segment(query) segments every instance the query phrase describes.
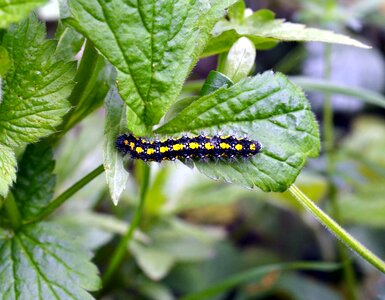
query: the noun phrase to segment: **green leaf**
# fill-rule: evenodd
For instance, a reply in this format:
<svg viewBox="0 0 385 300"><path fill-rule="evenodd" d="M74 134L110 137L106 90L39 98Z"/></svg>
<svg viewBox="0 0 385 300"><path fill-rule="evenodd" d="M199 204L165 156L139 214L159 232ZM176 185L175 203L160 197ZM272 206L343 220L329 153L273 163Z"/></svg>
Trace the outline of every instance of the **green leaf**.
<svg viewBox="0 0 385 300"><path fill-rule="evenodd" d="M73 237L69 237L60 227L53 224L44 222L22 228L15 234L9 233L0 236L0 265L2 266L0 274L0 294L3 299L94 299L87 291L96 291L100 286L97 268L90 261L91 253L85 250Z"/></svg>
<svg viewBox="0 0 385 300"><path fill-rule="evenodd" d="M37 21L36 17L32 16L31 18L10 28L3 38L3 45L7 50L13 62L13 66L7 73L3 83L3 99L0 105L0 143L12 147L34 142L41 138L54 132L56 126L60 123L63 116L69 109L69 103L65 100L71 92L73 85L73 78L76 66L75 62L67 63L60 61L54 56L55 42L46 40L44 26Z"/></svg>
<svg viewBox="0 0 385 300"><path fill-rule="evenodd" d="M10 60L8 52L4 47L0 46L0 91L1 89L1 77L4 76L11 66L11 60ZM0 92L0 94L0 104L2 97Z"/></svg>
<svg viewBox="0 0 385 300"><path fill-rule="evenodd" d="M62 134L70 129L94 111L101 106L110 88L114 84L116 76L116 70L109 64L105 60L97 51L91 42L87 41L84 49L82 58L75 78L76 84L68 100L75 108L65 115L62 127L63 127Z"/></svg>
<svg viewBox="0 0 385 300"><path fill-rule="evenodd" d="M385 190L384 185L384 181L365 185L357 189L354 194L343 194L339 202L341 214L344 221L349 223L358 224L356 223L381 228L385 228L385 222L384 218L385 210L385 202L383 197Z"/></svg>
<svg viewBox="0 0 385 300"><path fill-rule="evenodd" d="M320 148L318 127L310 108L309 104L302 91L288 80L284 75L266 72L260 75L243 80L228 88L221 88L216 91L193 102L183 110L173 119L156 130L160 133L171 134L189 131L214 135L219 132L225 134L234 134L241 137L245 134L261 143L263 148L261 152L252 158L242 161L225 161L214 164L202 162L195 162L196 167L207 176L250 187L258 187L265 191L284 191L292 184L306 162L307 156L314 157L318 155Z"/></svg>
<svg viewBox="0 0 385 300"><path fill-rule="evenodd" d="M6 197L7 193L8 195L9 187L16 179L16 166L17 164L14 152L9 148L5 146L0 144L0 197Z"/></svg>
<svg viewBox="0 0 385 300"><path fill-rule="evenodd" d="M104 162L103 162L106 174L106 178L112 200L115 205L117 205L121 194L127 185L128 173L124 168L123 157L116 149L115 144L117 136L123 133L126 126L126 122L125 105L115 89L113 89L110 93L105 102L106 114L105 131L104 156Z"/></svg>
<svg viewBox="0 0 385 300"><path fill-rule="evenodd" d="M57 47L55 52L56 56L61 58L64 60L71 60L75 59L76 54L78 54L81 49L85 39L82 35L72 28L71 27L67 27L61 22L59 22L58 27L55 33L55 37L58 41Z"/></svg>
<svg viewBox="0 0 385 300"><path fill-rule="evenodd" d="M269 273L296 270L312 270L328 272L329 271L333 271L337 269L339 265L332 263L306 262L297 261L299 262L275 264L265 265L250 269L246 271L239 273L217 283L201 291L182 297L181 300L210 299L214 296L219 294L230 289L238 286L244 284L252 282L261 281L263 277L268 275Z"/></svg>
<svg viewBox="0 0 385 300"><path fill-rule="evenodd" d="M132 241L130 244L130 249L140 267L145 273L148 277L155 281L160 279L164 277L169 271L174 264L176 259L170 254L165 251L160 250L153 247L147 247L136 242Z"/></svg>
<svg viewBox="0 0 385 300"><path fill-rule="evenodd" d="M134 3L122 0L114 1L105 1L69 0L69 8L65 7L63 13L66 21L91 40L102 54L118 69L118 83L119 91L123 99L128 106L127 117L129 129L137 134L147 134L153 125L157 124L169 107L177 98L182 88L183 83L196 62L205 45L216 22L224 15L225 9L236 0L207 0L201 1L179 0L171 0L159 1L145 0Z"/></svg>
<svg viewBox="0 0 385 300"><path fill-rule="evenodd" d="M29 144L19 164L16 183L13 188L13 193L20 211L24 219L35 215L41 212L42 208L46 206L52 198L54 191L56 180L56 176L52 174L55 164L53 157L53 152L51 147L45 143Z"/></svg>
<svg viewBox="0 0 385 300"><path fill-rule="evenodd" d="M210 71L204 83L200 92L200 96L202 96L207 95L224 86L228 87L234 84L233 83L232 80L225 75L217 71ZM179 102L182 100L178 101Z"/></svg>
<svg viewBox="0 0 385 300"><path fill-rule="evenodd" d="M228 10L228 17L233 20L236 20L240 22L244 19L245 7L246 9L245 2L242 0L240 0L233 4Z"/></svg>
<svg viewBox="0 0 385 300"><path fill-rule="evenodd" d="M322 92L326 94L340 94L350 96L367 103L381 107L385 109L385 97L380 93L375 92L371 90L355 87L357 86L349 86L345 85L337 84L329 80L320 79L301 76L290 76L290 80L301 87L306 91L313 91Z"/></svg>
<svg viewBox="0 0 385 300"><path fill-rule="evenodd" d="M224 234L221 230L206 226L199 226L190 224L175 218L167 218L167 221L163 221L157 222L152 231L146 234L150 234L150 240L143 244L136 241L130 242L130 249L138 264L148 277L154 280L158 280L164 277L168 273L175 263L180 262L187 262L205 260L211 258L214 249L214 245L223 238Z"/></svg>
<svg viewBox="0 0 385 300"><path fill-rule="evenodd" d="M212 32L213 37L210 41L205 50L202 56L207 56L228 51L232 44L241 37L247 37L253 42L257 49L267 49L275 46L278 41L313 41L342 44L364 48L369 48L368 46L347 36L341 34L337 34L331 31L309 28L302 24L286 22L282 19L275 19L275 14L268 10L263 10L258 11L242 20L220 20L216 25Z"/></svg>
<svg viewBox="0 0 385 300"><path fill-rule="evenodd" d="M17 22L27 17L30 12L34 9L46 3L46 0L27 0L29 1L23 0L0 0L0 28L6 28L12 23Z"/></svg>
<svg viewBox="0 0 385 300"><path fill-rule="evenodd" d="M254 65L256 56L256 50L253 44L247 37L242 37L234 43L230 49L227 55L226 60L224 64L224 68L223 73L233 80L233 82L237 82L249 75Z"/></svg>

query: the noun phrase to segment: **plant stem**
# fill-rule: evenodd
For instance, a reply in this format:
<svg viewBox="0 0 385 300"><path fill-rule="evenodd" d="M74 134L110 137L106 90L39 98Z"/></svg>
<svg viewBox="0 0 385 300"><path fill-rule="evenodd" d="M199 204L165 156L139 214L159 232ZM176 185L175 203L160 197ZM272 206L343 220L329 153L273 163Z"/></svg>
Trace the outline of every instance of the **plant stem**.
<svg viewBox="0 0 385 300"><path fill-rule="evenodd" d="M325 94L324 98L323 115L324 146L327 166L326 167L326 174L329 190L329 199L334 219L339 223L341 223L341 219L338 201L338 190L333 178L336 170L335 161L335 151L334 142L335 136L334 132L333 109L330 94ZM342 244L338 244L338 250L342 261L344 262L343 266L344 277L347 290L348 298L354 300L358 299L356 285L356 280L352 264L347 249ZM329 43L325 45L324 62L324 79L330 79L331 73L331 64L332 47Z"/></svg>
<svg viewBox="0 0 385 300"><path fill-rule="evenodd" d="M364 246L352 236L347 232L336 222L325 213L306 196L299 188L294 185L292 185L288 190L297 201L311 213L332 233L342 242L348 247L353 250L364 259L375 267L380 271L385 274L385 262L383 261Z"/></svg>
<svg viewBox="0 0 385 300"><path fill-rule="evenodd" d="M138 165L142 166L143 171L142 176L141 188L139 197L139 205L135 212L133 217L129 228L125 235L123 236L113 254L106 271L103 275L102 278L104 288L108 285L112 277L118 268L120 266L126 252L127 252L128 242L132 239L134 232L138 225L141 219L145 203L146 196L149 184L150 174L150 166L142 162L138 162Z"/></svg>
<svg viewBox="0 0 385 300"><path fill-rule="evenodd" d="M18 208L13 195L10 191L4 201L4 206L8 216L10 222L12 227L15 231L20 227L22 223L22 219Z"/></svg>
<svg viewBox="0 0 385 300"><path fill-rule="evenodd" d="M72 196L104 171L103 165L100 165L84 177L74 184L50 203L41 213L32 219L25 221L26 224L40 221L44 219L54 212L61 205Z"/></svg>

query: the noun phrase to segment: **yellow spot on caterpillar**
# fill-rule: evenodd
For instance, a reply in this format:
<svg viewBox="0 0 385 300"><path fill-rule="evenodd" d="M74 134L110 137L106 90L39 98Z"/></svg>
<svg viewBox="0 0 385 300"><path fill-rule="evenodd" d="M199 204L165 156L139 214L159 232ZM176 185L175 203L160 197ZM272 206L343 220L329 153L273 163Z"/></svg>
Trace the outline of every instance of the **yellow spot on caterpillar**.
<svg viewBox="0 0 385 300"><path fill-rule="evenodd" d="M149 155L151 155L155 153L155 149L151 148L148 148L146 153Z"/></svg>
<svg viewBox="0 0 385 300"><path fill-rule="evenodd" d="M256 145L254 144L250 144L250 150L255 151L256 149Z"/></svg>
<svg viewBox="0 0 385 300"><path fill-rule="evenodd" d="M141 139L142 144L143 143L145 143L148 142L144 139Z"/></svg>
<svg viewBox="0 0 385 300"><path fill-rule="evenodd" d="M170 150L169 149L167 146L161 146L159 150L161 152L159 153L164 153Z"/></svg>
<svg viewBox="0 0 385 300"><path fill-rule="evenodd" d="M220 136L221 139L226 139L230 137L229 135L224 135L226 136Z"/></svg>
<svg viewBox="0 0 385 300"><path fill-rule="evenodd" d="M127 145L129 144L128 140L124 140L124 145L128 146Z"/></svg>
<svg viewBox="0 0 385 300"><path fill-rule="evenodd" d="M237 151L241 151L243 148L244 147L240 144L237 144L235 147L235 148Z"/></svg>
<svg viewBox="0 0 385 300"><path fill-rule="evenodd" d="M190 144L189 142L189 148L192 149L198 149L199 148L199 144L195 142L191 142Z"/></svg>
<svg viewBox="0 0 385 300"><path fill-rule="evenodd" d="M219 144L220 148L223 149L229 149L230 147L231 146L227 143L223 143L223 142Z"/></svg>
<svg viewBox="0 0 385 300"><path fill-rule="evenodd" d="M134 142L130 142L129 146L131 150L133 150L135 146L135 143Z"/></svg>
<svg viewBox="0 0 385 300"><path fill-rule="evenodd" d="M210 143L205 143L204 147L206 148L204 149L210 150L214 149L214 146Z"/></svg>
<svg viewBox="0 0 385 300"><path fill-rule="evenodd" d="M144 151L143 148L140 147L136 147L135 151L139 154L143 152Z"/></svg>
<svg viewBox="0 0 385 300"><path fill-rule="evenodd" d="M173 145L173 150L176 151L182 150L184 147L184 145L182 144L177 144Z"/></svg>

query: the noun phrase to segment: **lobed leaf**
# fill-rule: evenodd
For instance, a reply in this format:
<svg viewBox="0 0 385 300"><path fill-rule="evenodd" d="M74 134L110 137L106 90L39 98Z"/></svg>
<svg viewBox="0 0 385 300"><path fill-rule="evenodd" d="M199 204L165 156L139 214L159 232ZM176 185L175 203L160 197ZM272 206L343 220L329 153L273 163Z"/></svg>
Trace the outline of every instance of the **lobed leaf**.
<svg viewBox="0 0 385 300"><path fill-rule="evenodd" d="M100 286L97 268L90 261L91 253L87 251L74 239L66 235L60 227L53 224L44 222L22 228L16 233L0 234L0 263L2 267L0 273L0 294L3 299L94 299L87 291L96 291Z"/></svg>
<svg viewBox="0 0 385 300"><path fill-rule="evenodd" d="M210 177L250 187L258 187L265 191L284 191L292 184L304 165L308 156L313 157L319 154L320 146L318 127L310 108L309 104L302 91L288 80L284 75L266 72L261 75L245 79L228 88L224 87L193 102L172 119L156 130L157 133L174 134L188 131L213 135L218 133L229 134L235 134L239 136L248 135L250 139L258 140L262 145L263 149L255 157L242 161L233 162L229 161L223 161L213 164L202 162L195 162L196 167L203 173Z"/></svg>
<svg viewBox="0 0 385 300"><path fill-rule="evenodd" d="M256 49L266 49L274 47L278 41L313 41L342 44L364 48L369 48L368 46L356 40L344 35L335 33L331 31L312 28L307 28L306 25L287 22L282 19L275 19L275 14L268 10L263 9L256 12L251 15L240 20L221 20L217 23L212 32L213 37L208 44L202 56L207 56L228 51L232 45L241 37L246 37L255 43Z"/></svg>
<svg viewBox="0 0 385 300"><path fill-rule="evenodd" d="M56 181L56 177L53 173L55 163L53 159L53 152L51 147L45 143L29 144L19 164L16 183L13 188L13 193L20 212L25 219L33 216L39 213L49 202L52 198L54 191Z"/></svg>
<svg viewBox="0 0 385 300"><path fill-rule="evenodd" d="M6 197L7 193L8 195L9 187L16 179L16 166L17 164L14 152L8 147L5 146L0 144L0 197Z"/></svg>
<svg viewBox="0 0 385 300"><path fill-rule="evenodd" d="M43 25L37 21L36 17L32 16L31 18L10 28L3 38L3 45L7 50L13 62L13 66L7 73L3 83L3 97L0 107L0 143L12 147L34 142L41 138L54 132L56 126L60 123L63 116L69 109L69 103L65 100L71 92L73 85L73 78L76 66L75 62L67 63L59 60L53 55L55 50L55 42L45 40L45 31Z"/></svg>
<svg viewBox="0 0 385 300"><path fill-rule="evenodd" d="M118 70L118 85L120 94L128 107L127 112L128 129L140 135L148 133L153 125L157 124L169 107L179 95L183 84L190 71L196 62L206 43L215 24L224 14L227 7L236 1L204 0L199 1L179 0L151 1L153 0L133 1L125 0L111 1L101 0L97 1L75 0L69 0L69 7L64 7L63 13L66 21L91 40L99 50Z"/></svg>
<svg viewBox="0 0 385 300"><path fill-rule="evenodd" d="M0 28L6 28L12 23L17 22L27 17L30 12L34 9L46 3L46 0L27 0L29 1L21 0L0 0Z"/></svg>

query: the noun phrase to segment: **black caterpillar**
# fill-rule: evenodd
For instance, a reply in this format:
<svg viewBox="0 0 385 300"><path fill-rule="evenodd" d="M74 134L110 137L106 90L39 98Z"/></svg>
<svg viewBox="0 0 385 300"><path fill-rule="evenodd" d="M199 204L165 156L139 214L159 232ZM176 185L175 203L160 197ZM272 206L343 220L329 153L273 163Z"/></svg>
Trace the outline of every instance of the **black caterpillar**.
<svg viewBox="0 0 385 300"><path fill-rule="evenodd" d="M131 134L123 134L118 137L116 141L116 148L124 154L128 154L134 159L139 159L145 161L153 161L160 162L164 160L182 160L190 159L209 160L222 158L226 159L241 158L245 158L253 156L260 152L262 145L257 141L244 138L239 138L232 136L217 136L209 137L201 135L193 137L183 136L176 139L171 138L163 141L155 140L148 140L142 137L137 137Z"/></svg>

